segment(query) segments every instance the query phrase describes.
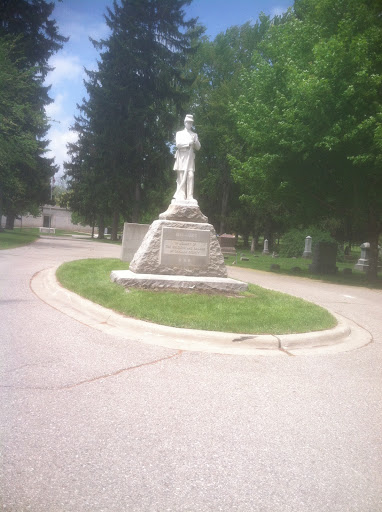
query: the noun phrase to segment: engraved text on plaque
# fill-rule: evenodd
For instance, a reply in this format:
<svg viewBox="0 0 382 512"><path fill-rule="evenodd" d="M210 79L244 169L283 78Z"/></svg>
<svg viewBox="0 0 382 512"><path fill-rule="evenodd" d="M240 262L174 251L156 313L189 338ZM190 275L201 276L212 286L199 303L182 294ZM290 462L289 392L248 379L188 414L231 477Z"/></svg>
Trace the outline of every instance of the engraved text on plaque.
<svg viewBox="0 0 382 512"><path fill-rule="evenodd" d="M207 267L209 263L210 232L205 230L199 230L179 228L169 228L163 227L162 235L160 259L160 264L166 266L171 266L187 268L188 267Z"/></svg>

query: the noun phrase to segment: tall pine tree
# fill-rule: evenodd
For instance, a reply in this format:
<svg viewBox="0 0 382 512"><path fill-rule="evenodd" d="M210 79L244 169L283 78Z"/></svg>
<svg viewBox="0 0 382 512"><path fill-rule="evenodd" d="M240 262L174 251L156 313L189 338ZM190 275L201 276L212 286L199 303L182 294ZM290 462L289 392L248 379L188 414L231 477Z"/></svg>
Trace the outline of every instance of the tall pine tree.
<svg viewBox="0 0 382 512"><path fill-rule="evenodd" d="M188 98L186 92L187 80L184 75L184 64L188 56L193 50L198 31L195 19L185 20L184 6L190 5L191 0L123 0L119 3L114 1L112 9L107 9L106 21L112 33L108 39L92 43L101 51L98 71L87 71L89 79L86 85L89 98L81 108L89 117L90 128L94 138L98 174L114 218L113 235L115 239L119 217L136 222L140 217L140 206L151 189L160 187L166 171L171 168L172 162L168 143L172 138L177 115ZM73 172L67 171L73 187L75 178Z"/></svg>
<svg viewBox="0 0 382 512"><path fill-rule="evenodd" d="M12 99L15 103L13 113L28 109L29 114L20 117L17 129L19 136L34 142L29 145L28 160L21 155L19 159L13 158L12 165L2 162L2 174L8 176L7 184L14 183L7 187L3 184L1 198L4 212L7 216L7 228L13 229L15 215L29 211L35 212L38 207L49 199L49 182L56 169L52 159L46 157L47 148L49 141L45 139L49 127L47 118L44 113L44 107L52 101L48 95L49 87L42 85L50 68L48 62L50 57L59 50L67 39L59 34L55 20L51 19L54 4L43 0L0 0L0 39L7 59L14 65L15 81L25 85L23 92L15 89ZM3 111L7 110L6 102L10 100L10 91L4 86L0 91L0 106ZM4 131L3 146L12 144L12 139ZM3 122L5 127L9 121L5 116Z"/></svg>

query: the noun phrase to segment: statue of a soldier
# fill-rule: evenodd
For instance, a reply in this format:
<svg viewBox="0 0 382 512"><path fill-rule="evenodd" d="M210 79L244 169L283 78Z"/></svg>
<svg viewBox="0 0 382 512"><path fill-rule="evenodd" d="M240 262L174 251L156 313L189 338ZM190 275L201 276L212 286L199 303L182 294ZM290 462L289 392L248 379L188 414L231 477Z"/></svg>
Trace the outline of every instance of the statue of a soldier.
<svg viewBox="0 0 382 512"><path fill-rule="evenodd" d="M195 163L195 150L199 150L201 146L196 133L191 130L194 120L192 115L186 115L184 122L186 128L176 133L176 149L174 169L177 173L177 189L174 195L174 200L193 200Z"/></svg>

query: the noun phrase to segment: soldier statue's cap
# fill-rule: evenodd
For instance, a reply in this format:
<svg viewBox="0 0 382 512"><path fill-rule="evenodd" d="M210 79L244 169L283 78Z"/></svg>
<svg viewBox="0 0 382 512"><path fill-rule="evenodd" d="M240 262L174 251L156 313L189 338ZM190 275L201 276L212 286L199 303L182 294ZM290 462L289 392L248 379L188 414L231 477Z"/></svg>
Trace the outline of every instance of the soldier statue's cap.
<svg viewBox="0 0 382 512"><path fill-rule="evenodd" d="M193 115L186 115L186 116L184 120L185 123L188 122L194 123Z"/></svg>

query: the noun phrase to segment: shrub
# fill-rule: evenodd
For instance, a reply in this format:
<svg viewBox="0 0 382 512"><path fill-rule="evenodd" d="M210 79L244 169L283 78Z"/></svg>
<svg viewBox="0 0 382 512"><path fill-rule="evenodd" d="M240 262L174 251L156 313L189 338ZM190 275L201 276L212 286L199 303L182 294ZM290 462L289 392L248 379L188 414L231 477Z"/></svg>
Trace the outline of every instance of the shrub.
<svg viewBox="0 0 382 512"><path fill-rule="evenodd" d="M280 255L286 257L301 257L304 251L305 245L305 239L308 235L312 237L312 252L316 242L331 242L337 244L337 261L344 261L344 254L343 249L339 243L327 232L323 231L315 227L311 226L303 229L292 229L282 237L282 243L280 247Z"/></svg>

